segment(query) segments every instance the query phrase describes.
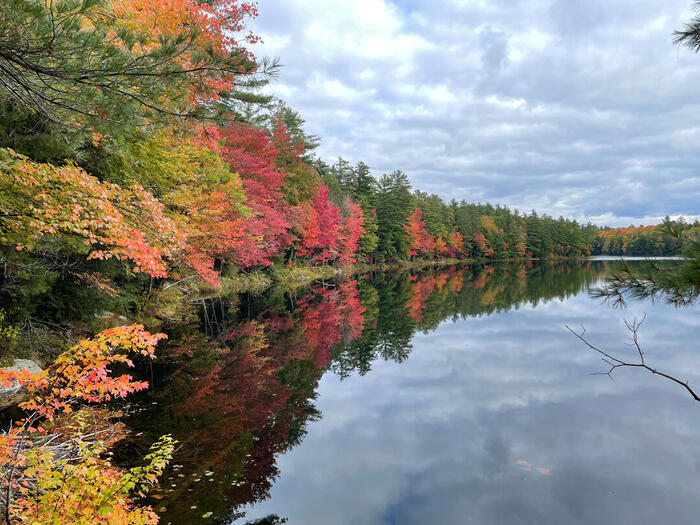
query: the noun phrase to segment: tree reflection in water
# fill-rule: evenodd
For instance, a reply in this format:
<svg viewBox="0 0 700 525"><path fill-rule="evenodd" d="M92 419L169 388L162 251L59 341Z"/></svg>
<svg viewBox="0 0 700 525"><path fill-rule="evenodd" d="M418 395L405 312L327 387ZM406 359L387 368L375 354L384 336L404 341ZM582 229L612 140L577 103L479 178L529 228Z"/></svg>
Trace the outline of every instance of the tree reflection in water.
<svg viewBox="0 0 700 525"><path fill-rule="evenodd" d="M169 341L153 368L153 390L137 401L127 422L136 435L121 447L117 455L124 464L139 456L156 437L168 432L181 443L171 465L150 498L163 523L193 523L212 519L227 522L244 516L239 509L266 498L279 472L275 459L303 440L308 422L321 417L314 405L319 380L328 369L342 378L369 372L376 360L404 361L412 351L411 340L416 332L431 332L443 321L491 314L556 298L566 298L595 283L609 268L606 263L580 263L506 264L466 267L440 267L417 273L367 275L362 278L315 285L295 294L273 289L260 296L243 295L210 299L199 304L199 323L169 326ZM278 516L270 516L254 523L284 523Z"/></svg>

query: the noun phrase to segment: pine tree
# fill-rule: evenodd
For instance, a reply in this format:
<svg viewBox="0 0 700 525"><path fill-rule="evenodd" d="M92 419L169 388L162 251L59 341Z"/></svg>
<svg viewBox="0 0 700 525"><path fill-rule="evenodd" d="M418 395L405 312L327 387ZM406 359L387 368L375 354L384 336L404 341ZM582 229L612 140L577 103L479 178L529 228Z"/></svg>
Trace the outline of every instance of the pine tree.
<svg viewBox="0 0 700 525"><path fill-rule="evenodd" d="M375 196L376 213L379 226L377 234L379 239L378 250L378 257L383 260L394 257L404 257L408 254L409 239L404 226L411 212L412 200L410 192L411 186L406 174L400 171L395 171L388 175L383 175L378 182L378 190Z"/></svg>

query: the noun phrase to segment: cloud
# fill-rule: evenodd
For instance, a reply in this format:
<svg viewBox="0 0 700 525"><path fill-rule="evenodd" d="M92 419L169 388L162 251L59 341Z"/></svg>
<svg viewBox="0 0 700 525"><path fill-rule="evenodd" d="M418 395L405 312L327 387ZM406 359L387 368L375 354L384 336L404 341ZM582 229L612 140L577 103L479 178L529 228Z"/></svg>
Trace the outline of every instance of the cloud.
<svg viewBox="0 0 700 525"><path fill-rule="evenodd" d="M697 183L700 107L695 90L700 81L700 57L671 45L671 35L690 15L690 0L621 0L531 0L511 1L453 0L449 2L368 0L349 2L325 0L265 0L253 28L265 40L255 53L280 56L284 66L279 83L270 88L304 116L310 131L323 137L319 155L330 161L339 156L368 163L377 174L398 169L406 171L416 188L450 198L497 202L514 207L618 225L653 221L665 215L699 216L700 188Z"/></svg>

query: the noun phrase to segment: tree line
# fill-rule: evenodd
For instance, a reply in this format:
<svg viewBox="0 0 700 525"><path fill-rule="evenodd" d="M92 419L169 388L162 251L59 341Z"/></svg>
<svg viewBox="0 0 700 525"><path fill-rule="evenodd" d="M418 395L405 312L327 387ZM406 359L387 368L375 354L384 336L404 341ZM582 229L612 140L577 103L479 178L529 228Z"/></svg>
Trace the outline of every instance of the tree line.
<svg viewBox="0 0 700 525"><path fill-rule="evenodd" d="M624 228L600 228L591 252L595 255L644 256L674 256L686 253L700 232L700 223L696 220L691 223L682 218L674 220L667 216L660 224L647 226L632 226Z"/></svg>
<svg viewBox="0 0 700 525"><path fill-rule="evenodd" d="M329 164L319 159L313 159L312 164L330 191L331 198L337 203L350 199L358 203L363 212L365 233L360 239L359 251L362 257L371 262L397 259L463 257L502 259L515 258L575 257L589 255L599 230L591 224L581 224L575 220L538 214L533 210L528 215L504 206L453 200L445 202L440 196L413 189L405 172L397 171L375 178L366 164L360 161L354 166L340 157L335 163Z"/></svg>
<svg viewBox="0 0 700 525"><path fill-rule="evenodd" d="M596 227L573 220L510 210L503 206L442 199L412 188L407 174L397 171L376 177L362 161L353 166L341 159L330 165L312 154L320 139L304 131L304 118L277 99L259 91L277 76L278 63L255 59L247 48L258 39L243 30L245 21L256 15L254 4L227 0L187 7L183 4L95 0L40 3L12 0L0 16L0 255L4 268L0 290L24 289L33 278L46 275L103 290L120 288L114 276L121 273L151 288L157 280L197 278L216 285L224 274L303 264L339 264L444 258L476 258L574 257L591 254L597 245L604 254L616 249L612 243L597 242Z"/></svg>

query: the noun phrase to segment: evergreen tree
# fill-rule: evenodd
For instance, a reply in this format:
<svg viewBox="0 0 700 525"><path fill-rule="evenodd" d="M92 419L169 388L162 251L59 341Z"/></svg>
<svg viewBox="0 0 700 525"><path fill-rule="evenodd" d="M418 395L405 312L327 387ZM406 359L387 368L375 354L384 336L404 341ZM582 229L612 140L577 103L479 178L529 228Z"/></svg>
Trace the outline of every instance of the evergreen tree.
<svg viewBox="0 0 700 525"><path fill-rule="evenodd" d="M407 175L399 170L383 176L378 180L378 189L375 195L374 203L377 215L378 227L377 233L379 241L377 252L379 259L384 260L391 258L405 258L408 253L409 239L404 227L412 210L412 197L410 192L411 186Z"/></svg>
<svg viewBox="0 0 700 525"><path fill-rule="evenodd" d="M370 201L375 190L376 186L376 182L374 178L371 174L369 166L362 162L358 162L355 167L354 171L355 175L354 180L354 185L352 188L351 196L355 199L359 201L365 200Z"/></svg>

